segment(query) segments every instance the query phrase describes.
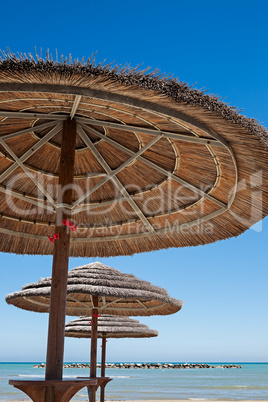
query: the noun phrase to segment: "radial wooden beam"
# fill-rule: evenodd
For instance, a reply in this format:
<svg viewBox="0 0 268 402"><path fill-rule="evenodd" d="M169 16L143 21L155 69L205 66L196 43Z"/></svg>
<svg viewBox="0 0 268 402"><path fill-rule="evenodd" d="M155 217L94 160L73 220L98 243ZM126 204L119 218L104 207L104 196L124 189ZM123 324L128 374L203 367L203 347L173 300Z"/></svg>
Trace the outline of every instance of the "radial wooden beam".
<svg viewBox="0 0 268 402"><path fill-rule="evenodd" d="M128 199L128 197L119 197L112 200L111 199L106 201L98 202L93 202L80 207L75 206L77 207L74 209L73 210L73 214L76 214L84 211L88 211L92 209L98 208L103 206L108 205L112 203L118 203L129 200ZM1 192L1 188L0 190Z"/></svg>
<svg viewBox="0 0 268 402"><path fill-rule="evenodd" d="M46 380L61 380L62 378L64 348L65 326L66 296L67 290L68 268L69 259L70 231L68 227L62 225L62 220L70 218L62 208L57 208L56 215L56 233L59 233L60 238L56 240L54 246L52 276L50 301L49 324L47 349L46 372ZM76 138L76 123L73 119L64 122L63 126L60 163L58 192L57 196L61 195L63 203L68 204L72 204L72 188L74 169Z"/></svg>
<svg viewBox="0 0 268 402"><path fill-rule="evenodd" d="M217 204L218 206L226 208L228 206L222 202L209 194L203 191L197 187L182 179L170 172L164 169L152 162L140 155L137 158L154 169L184 186L195 192L201 196L210 200ZM104 135L97 130L88 126L82 125L84 127L100 138L104 139L108 143L125 152L131 155L135 154L133 151L119 143L109 137Z"/></svg>
<svg viewBox="0 0 268 402"><path fill-rule="evenodd" d="M81 305L87 308L88 309L90 309L89 305L84 302L83 302L79 300L74 297L72 297L68 295L67 296L67 302L70 301ZM93 304L93 301L92 302Z"/></svg>
<svg viewBox="0 0 268 402"><path fill-rule="evenodd" d="M136 299L136 302L141 305L143 309L148 309L148 307L142 302L138 299Z"/></svg>
<svg viewBox="0 0 268 402"><path fill-rule="evenodd" d="M80 95L76 95L73 103L72 109L70 114L70 118L73 119L75 115L81 99L83 97Z"/></svg>
<svg viewBox="0 0 268 402"><path fill-rule="evenodd" d="M1 137L2 140L7 140L22 135L32 132L38 131L38 130L47 128L52 126L56 124L55 120L51 122L45 123L40 125L27 128L16 132L7 134L2 136Z"/></svg>
<svg viewBox="0 0 268 402"><path fill-rule="evenodd" d="M8 188L0 185L0 192L15 198L19 199L28 203L44 209L51 212L55 212L55 211L54 207L49 206L51 205L44 204L44 199L39 198L35 197L31 197L26 195L23 195L24 193L14 190ZM8 199L6 196L7 201L8 203Z"/></svg>
<svg viewBox="0 0 268 402"><path fill-rule="evenodd" d="M19 166L23 163L45 144L59 132L62 127L62 123L59 123L43 137L34 145L19 158L17 156L17 161L16 161L7 169L0 175L0 183L4 180ZM7 151L12 157L14 159L13 155L11 155L10 151L7 149L10 149L4 141L4 137L0 137L0 143L4 146Z"/></svg>
<svg viewBox="0 0 268 402"><path fill-rule="evenodd" d="M109 306L113 304L115 304L122 300L125 300L122 298L120 298L112 301L108 303L107 302L105 297L105 303L101 305L103 306L99 307L99 309L103 309L108 307Z"/></svg>
<svg viewBox="0 0 268 402"><path fill-rule="evenodd" d="M24 164L27 168L28 170L42 174L45 177L53 177L57 178L59 177L58 173L53 172L40 169L30 164L24 162ZM93 173L76 174L75 177L77 180L82 179L90 178L94 178L106 176L106 173L96 172L94 173ZM0 151L0 156L14 163L13 159L6 153ZM54 143L50 142L50 144L53 148L55 146ZM82 149L76 149L77 153L78 152ZM60 149L60 146L56 148ZM101 139L98 141L102 141Z"/></svg>
<svg viewBox="0 0 268 402"><path fill-rule="evenodd" d="M63 114L59 115L55 114L48 114L29 112L17 112L1 111L0 109L0 117L5 117L9 118L33 120L38 119L43 119L48 120L46 119L53 120L63 121L69 118L67 117L69 116Z"/></svg>
<svg viewBox="0 0 268 402"><path fill-rule="evenodd" d="M118 168L113 171L99 152L81 127L78 127L78 133L85 143L89 148L108 174L107 178L100 182L101 183L105 182L111 179L118 188L122 195L127 198L128 202L144 224L151 234L155 231L154 229L138 206L129 194L121 182L115 175L120 172L125 166L129 165L132 161L136 159L140 153L145 152L145 150L151 147L161 136L156 138L135 154L129 160L124 163ZM73 204L73 208L76 205L79 200ZM89 194L82 198L84 199L90 194L86 193Z"/></svg>
<svg viewBox="0 0 268 402"><path fill-rule="evenodd" d="M36 186L43 194L51 204L55 206L55 202L53 199L50 195L39 182L35 178L16 155L5 142L0 139L0 143L6 150L14 160L17 166L15 167L19 166L26 174L32 181ZM3 176L5 173L4 171ZM13 166L14 165L10 166L13 167Z"/></svg>
<svg viewBox="0 0 268 402"><path fill-rule="evenodd" d="M145 146L136 153L133 152L132 157L126 161L124 163L114 170L112 170L97 150L93 143L88 137L84 131L82 127L78 126L78 133L85 143L91 150L100 163L105 163L107 169L110 173L101 181L93 187L86 193L73 203L73 208L79 204L86 198L104 184L111 179L122 170L134 161L143 153L147 150L161 138L161 135L155 138ZM126 195L125 200L127 200L130 195Z"/></svg>
<svg viewBox="0 0 268 402"><path fill-rule="evenodd" d="M178 133L165 131L161 130L157 130L145 128L139 126L135 126L124 124L115 123L102 120L89 119L77 117L76 119L78 123L86 124L90 125L115 128L119 130L126 131L131 131L139 133L153 135L157 135L162 134L164 137L172 139L201 144L206 145L210 145L218 147L225 148L225 145L218 141L213 138L196 137L185 134Z"/></svg>
<svg viewBox="0 0 268 402"><path fill-rule="evenodd" d="M125 304L126 303L124 299L119 299L113 302L109 303L108 302L106 306L101 306L96 309L100 314L103 310L105 310L105 314L109 314L109 310L116 311L118 310L120 316L120 311L122 311L122 307L118 306L117 308L116 303L116 302L121 301ZM142 308L140 307L135 308L131 307L124 307L124 310L139 314L143 310L150 311L165 306L166 303L161 303L160 301L157 305L149 307L143 306ZM75 307L77 306L73 306L71 307L74 312L77 311L74 315L82 315L78 313L78 312L84 310L83 316L86 316L90 307L88 306L82 307L84 306ZM28 297L32 304L35 304L46 307L49 305L47 304L39 301ZM112 305L110 304L116 304L110 308L108 306Z"/></svg>
<svg viewBox="0 0 268 402"><path fill-rule="evenodd" d="M102 310L105 310L105 314L109 314L109 310L116 311L118 310L119 312L122 310L121 305L117 306L117 303L121 301L125 304L127 304L126 303L125 299L121 298L112 302L105 304L107 305L99 306L97 310L99 314L100 314ZM148 307L144 305L143 306L142 308L138 307L137 308L129 307L124 307L124 310L131 311L129 312L137 313L137 317L141 311L146 309L146 311L150 311L165 306L166 303L162 302L158 302L160 303L154 306ZM27 300L31 300L31 304L34 304L42 306L47 308L49 303L49 299L44 298L44 302L38 301L40 300L33 299L30 297L23 297ZM83 316L89 315L88 314L88 310L93 307L87 306L80 306L78 307L72 306L72 310L73 308L74 312L77 308L79 312L80 311L84 310ZM108 306L113 305L111 304L116 304L110 308ZM1 228L0 227L0 232L2 232ZM81 315L80 313L77 314Z"/></svg>

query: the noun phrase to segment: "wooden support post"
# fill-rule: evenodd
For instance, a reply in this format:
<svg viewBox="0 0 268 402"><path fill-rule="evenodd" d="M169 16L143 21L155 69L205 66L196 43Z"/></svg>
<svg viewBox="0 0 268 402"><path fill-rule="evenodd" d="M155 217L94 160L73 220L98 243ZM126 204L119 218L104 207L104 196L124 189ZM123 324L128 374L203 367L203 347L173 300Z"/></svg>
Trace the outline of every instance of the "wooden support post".
<svg viewBox="0 0 268 402"><path fill-rule="evenodd" d="M65 327L66 298L68 271L69 252L70 240L70 231L68 227L62 225L62 220L68 218L70 211L60 207L56 211L56 226L55 233L59 233L60 237L54 241L54 245L50 307L48 336L46 366L46 380L62 380L64 347ZM73 120L65 120L63 125L61 151L57 197L57 202L72 205L72 189L74 170L75 151L76 139L76 122Z"/></svg>
<svg viewBox="0 0 268 402"><path fill-rule="evenodd" d="M92 297L93 301L93 306L96 307L92 309L92 315L91 336L91 348L90 367L90 378L96 378L97 356L97 342L98 334L97 330L98 324L98 299L97 295ZM90 402L95 402L96 400L96 396L95 392L90 392Z"/></svg>
<svg viewBox="0 0 268 402"><path fill-rule="evenodd" d="M105 372L106 354L106 336L104 335L102 339L102 349L101 366L101 377L105 377ZM105 386L100 385L100 402L104 402L105 394Z"/></svg>
<svg viewBox="0 0 268 402"><path fill-rule="evenodd" d="M106 355L106 344L107 340L106 339L106 335L104 335L102 339L102 349L101 366L101 377L105 377L105 371Z"/></svg>

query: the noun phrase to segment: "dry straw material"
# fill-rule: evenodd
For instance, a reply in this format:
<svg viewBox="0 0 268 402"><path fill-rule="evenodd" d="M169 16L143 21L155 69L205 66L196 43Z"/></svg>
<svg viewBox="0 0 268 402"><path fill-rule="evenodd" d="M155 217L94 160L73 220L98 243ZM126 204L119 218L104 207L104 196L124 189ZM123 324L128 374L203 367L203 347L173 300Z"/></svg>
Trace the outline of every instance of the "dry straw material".
<svg viewBox="0 0 268 402"><path fill-rule="evenodd" d="M154 337L158 336L158 331L150 329L147 325L141 324L138 320L134 320L128 317L123 316L101 315L98 319L98 338L143 338ZM68 322L65 326L65 337L86 338L91 338L91 317L81 317L81 318Z"/></svg>
<svg viewBox="0 0 268 402"><path fill-rule="evenodd" d="M169 297L167 291L148 282L140 280L131 274L126 274L98 262L90 264L75 268L69 271L68 278L66 314L72 316L88 316L92 315L92 296L98 296L98 311L100 315L104 314L132 316L168 315L178 311L182 308L183 302L177 299ZM38 282L24 286L21 291L10 294L5 297L8 304L12 304L22 309L39 312L49 312L49 308L51 284L51 278L44 278Z"/></svg>
<svg viewBox="0 0 268 402"><path fill-rule="evenodd" d="M160 76L155 72L101 64L96 65L93 58L87 62L54 61L48 56L46 60L39 58L3 54L0 62L0 251L27 254L53 254L53 245L48 240L55 232L56 209L61 205L57 190L63 122L71 118L76 124L76 141L73 202L67 207L78 230L71 232L70 256L102 256L125 255L172 247L196 246L239 235L268 214L268 132L255 121L239 114L237 110L220 101L216 96L210 96L172 78Z"/></svg>

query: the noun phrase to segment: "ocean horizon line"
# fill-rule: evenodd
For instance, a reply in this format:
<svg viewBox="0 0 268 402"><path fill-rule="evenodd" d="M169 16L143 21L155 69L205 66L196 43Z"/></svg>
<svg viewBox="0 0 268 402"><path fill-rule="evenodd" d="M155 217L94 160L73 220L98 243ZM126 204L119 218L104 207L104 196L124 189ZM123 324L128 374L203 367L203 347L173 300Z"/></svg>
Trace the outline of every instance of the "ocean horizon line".
<svg viewBox="0 0 268 402"><path fill-rule="evenodd" d="M125 360L123 361L106 361L106 363L178 363L176 364L194 363L217 364L222 363L227 364L225 363L236 364L268 364L268 360L267 362L251 361L197 361L170 361L166 360L164 361L160 360L150 361L142 360L144 361ZM0 361L0 364L38 364L45 363L45 361ZM78 363L89 363L89 361L77 361L71 360L63 363L63 364Z"/></svg>

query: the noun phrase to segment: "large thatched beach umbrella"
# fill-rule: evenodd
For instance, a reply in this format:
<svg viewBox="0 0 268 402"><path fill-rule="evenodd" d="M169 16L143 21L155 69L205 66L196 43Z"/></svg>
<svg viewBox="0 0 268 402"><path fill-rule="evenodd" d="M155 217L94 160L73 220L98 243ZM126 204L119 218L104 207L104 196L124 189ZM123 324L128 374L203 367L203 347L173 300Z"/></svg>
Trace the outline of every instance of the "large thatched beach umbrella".
<svg viewBox="0 0 268 402"><path fill-rule="evenodd" d="M73 316L92 315L91 340L90 377L95 379L96 375L97 349L97 337L98 315L105 314L135 316L166 315L172 314L178 311L182 308L183 302L179 300L169 297L167 291L159 287L153 285L149 282L140 280L131 274L126 274L98 262L96 262L75 268L69 271L67 285L66 314ZM12 304L20 308L32 311L41 312L49 312L52 279L50 277L41 279L39 282L30 284L23 286L22 290L5 296L8 304ZM92 402L94 401L94 394L92 391L90 397Z"/></svg>
<svg viewBox="0 0 268 402"><path fill-rule="evenodd" d="M268 132L253 120L245 118L214 96L209 96L178 81L135 69L96 65L92 59L86 63L46 60L15 56L8 54L0 59L0 251L27 254L53 254L52 285L47 354L46 379L62 380L66 288L69 256L105 256L124 255L172 247L196 246L239 235L268 214Z"/></svg>
<svg viewBox="0 0 268 402"><path fill-rule="evenodd" d="M130 317L106 315L102 315L98 320L98 337L102 339L101 370L101 376L105 377L106 347L107 338L146 338L158 336L158 331L150 329L147 325L142 324L137 320L130 319ZM81 317L81 318L68 322L65 326L65 336L79 338L91 338L92 326L91 317ZM100 395L100 401L104 402L105 388L106 384L104 382L101 386Z"/></svg>

